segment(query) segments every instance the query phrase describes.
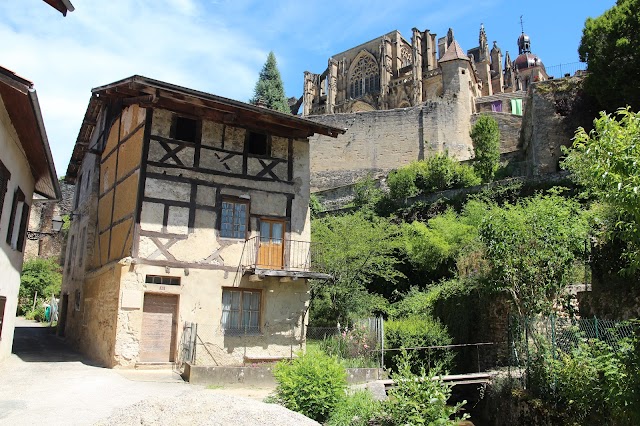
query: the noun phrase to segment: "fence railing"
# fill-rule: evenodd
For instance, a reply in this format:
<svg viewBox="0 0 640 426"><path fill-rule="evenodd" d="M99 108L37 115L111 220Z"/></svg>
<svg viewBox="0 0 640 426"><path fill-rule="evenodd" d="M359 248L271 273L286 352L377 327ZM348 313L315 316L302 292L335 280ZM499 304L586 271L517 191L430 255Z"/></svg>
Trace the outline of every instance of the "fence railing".
<svg viewBox="0 0 640 426"><path fill-rule="evenodd" d="M244 247L241 264L244 268L255 269L280 269L288 271L320 272L321 269L317 261L319 255L322 248L320 244L307 241L292 240L286 239L275 240L257 236L247 240Z"/></svg>
<svg viewBox="0 0 640 426"><path fill-rule="evenodd" d="M571 76L575 75L579 71L586 71L588 65L584 62L573 62L571 63L561 64L550 66L546 66L545 68L547 75L552 76L555 78L561 78L567 75Z"/></svg>
<svg viewBox="0 0 640 426"><path fill-rule="evenodd" d="M526 380L533 360L545 351L547 351L554 356L561 353L569 353L581 344L588 344L596 341L603 342L614 350L618 349L622 339L632 337L636 326L629 322L600 319L596 317L578 319L553 316L546 317L524 318L515 317L510 319L509 334L509 367L515 368L512 372Z"/></svg>

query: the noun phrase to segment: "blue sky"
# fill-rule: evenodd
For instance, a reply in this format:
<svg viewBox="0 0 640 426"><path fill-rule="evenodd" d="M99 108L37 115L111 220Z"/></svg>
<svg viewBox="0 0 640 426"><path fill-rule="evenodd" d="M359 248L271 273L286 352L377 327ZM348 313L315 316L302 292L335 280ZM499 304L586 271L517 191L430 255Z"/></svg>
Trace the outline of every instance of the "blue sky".
<svg viewBox="0 0 640 426"><path fill-rule="evenodd" d="M495 39L503 52L509 51L513 60L517 55L517 38L520 33L520 15L524 17L524 30L531 36L533 52L539 55L547 67L579 61L577 51L585 18L598 16L615 4L615 0L546 0L514 2L510 0L392 0L346 0L340 1L282 0L71 0L76 9L65 17L39 0L1 0L0 8L1 65L34 82L39 98L58 174L64 175L92 88L137 74L244 101L250 98L260 70L270 49L275 52L288 96L301 96L304 70L322 73L330 56L396 29L410 40L412 27L445 35L450 26L464 51L477 46L480 23L484 23L490 46Z"/></svg>

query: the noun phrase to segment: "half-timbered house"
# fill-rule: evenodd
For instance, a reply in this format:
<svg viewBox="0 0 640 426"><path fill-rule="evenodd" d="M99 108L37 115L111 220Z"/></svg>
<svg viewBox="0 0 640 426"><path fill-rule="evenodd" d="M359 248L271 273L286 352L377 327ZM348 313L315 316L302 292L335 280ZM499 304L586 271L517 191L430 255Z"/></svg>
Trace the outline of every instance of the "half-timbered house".
<svg viewBox="0 0 640 426"><path fill-rule="evenodd" d="M138 76L134 76L93 90L66 175L67 181L77 186L64 270L59 333L80 350L106 366L130 366L143 362L175 362L184 322L197 323L199 343L211 361L219 365L239 364L246 359L284 356L304 344L304 327L310 278L327 278L313 267L311 255L309 205L309 137L317 133L335 137L344 130L221 97Z"/></svg>

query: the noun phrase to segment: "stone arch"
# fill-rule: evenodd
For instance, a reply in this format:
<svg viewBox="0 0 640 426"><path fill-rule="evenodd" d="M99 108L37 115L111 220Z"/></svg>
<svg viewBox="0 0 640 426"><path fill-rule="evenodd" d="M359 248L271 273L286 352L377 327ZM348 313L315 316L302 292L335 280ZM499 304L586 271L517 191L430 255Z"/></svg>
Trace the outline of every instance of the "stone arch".
<svg viewBox="0 0 640 426"><path fill-rule="evenodd" d="M349 71L348 96L353 99L358 99L369 93L379 92L380 88L380 71L378 62L373 55L365 50L361 50L352 62Z"/></svg>
<svg viewBox="0 0 640 426"><path fill-rule="evenodd" d="M402 46L400 56L401 63L401 67L405 67L411 65L412 63L412 53L411 48L405 45L406 46Z"/></svg>
<svg viewBox="0 0 640 426"><path fill-rule="evenodd" d="M374 111L377 109L368 103L361 100L358 100L353 103L350 108L350 112L354 113L357 112L361 112Z"/></svg>
<svg viewBox="0 0 640 426"><path fill-rule="evenodd" d="M398 108L407 108L411 107L411 105L408 100L404 99L406 100L402 100L398 106Z"/></svg>

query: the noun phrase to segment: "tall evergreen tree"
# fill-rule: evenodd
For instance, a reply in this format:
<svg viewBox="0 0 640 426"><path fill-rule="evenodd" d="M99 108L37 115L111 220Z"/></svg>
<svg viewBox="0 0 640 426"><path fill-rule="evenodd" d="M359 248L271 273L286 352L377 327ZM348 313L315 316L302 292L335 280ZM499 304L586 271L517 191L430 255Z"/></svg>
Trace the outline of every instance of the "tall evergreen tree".
<svg viewBox="0 0 640 426"><path fill-rule="evenodd" d="M260 103L271 109L286 113L291 113L284 90L283 84L280 73L277 67L276 59L274 53L270 52L266 61L262 69L254 90L254 95L250 102L255 105Z"/></svg>

